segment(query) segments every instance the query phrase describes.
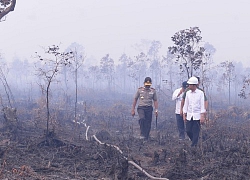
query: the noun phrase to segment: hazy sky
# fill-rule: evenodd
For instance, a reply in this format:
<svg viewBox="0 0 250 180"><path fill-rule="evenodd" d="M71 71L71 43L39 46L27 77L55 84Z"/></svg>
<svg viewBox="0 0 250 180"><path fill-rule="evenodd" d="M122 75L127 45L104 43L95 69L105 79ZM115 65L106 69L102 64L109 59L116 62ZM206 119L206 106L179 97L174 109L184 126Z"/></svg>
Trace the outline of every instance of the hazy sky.
<svg viewBox="0 0 250 180"><path fill-rule="evenodd" d="M76 42L84 46L87 57L95 57L98 61L104 56L109 53L113 59L118 59L122 53L133 56L135 52L134 44L140 43L141 39L156 40L162 42L162 53L166 52L168 47L172 45L171 37L180 30L189 28L194 26L198 26L202 32L203 41L208 42L214 46L217 50L213 60L219 62L228 60L239 61L248 66L248 62L250 59L249 48L250 50L250 0L143 0L55 0L18 0L14 11L7 16L6 21L0 22L0 52L8 61L12 61L13 57L17 57L29 59L37 51L42 53L42 47L61 44L62 49L68 47L71 43Z"/></svg>

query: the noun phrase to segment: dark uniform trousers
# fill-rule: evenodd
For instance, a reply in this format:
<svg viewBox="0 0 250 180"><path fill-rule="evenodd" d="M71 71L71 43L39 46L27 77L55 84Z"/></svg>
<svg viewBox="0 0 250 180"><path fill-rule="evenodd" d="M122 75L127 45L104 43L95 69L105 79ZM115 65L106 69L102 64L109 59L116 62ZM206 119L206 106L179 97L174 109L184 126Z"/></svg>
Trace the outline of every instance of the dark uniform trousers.
<svg viewBox="0 0 250 180"><path fill-rule="evenodd" d="M137 110L139 117L139 124L140 126L141 136L143 136L147 139L149 138L149 134L151 129L152 116L153 108L152 106L138 106Z"/></svg>
<svg viewBox="0 0 250 180"><path fill-rule="evenodd" d="M199 136L200 130L200 120L193 120L193 118L191 118L190 122L188 119L186 122L186 132L188 136L192 142L191 146L196 146L198 143Z"/></svg>
<svg viewBox="0 0 250 180"><path fill-rule="evenodd" d="M183 139L184 141L185 137L185 126L183 118L180 114L176 114L177 126L179 133L179 139Z"/></svg>

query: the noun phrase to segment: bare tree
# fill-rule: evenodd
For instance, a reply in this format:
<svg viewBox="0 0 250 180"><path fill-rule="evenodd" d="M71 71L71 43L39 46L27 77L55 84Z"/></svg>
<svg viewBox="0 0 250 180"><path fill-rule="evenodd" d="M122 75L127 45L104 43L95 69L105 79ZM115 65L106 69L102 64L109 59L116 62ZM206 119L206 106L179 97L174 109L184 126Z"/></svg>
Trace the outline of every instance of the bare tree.
<svg viewBox="0 0 250 180"><path fill-rule="evenodd" d="M205 50L203 54L203 59L200 70L201 71L200 76L202 80L200 85L206 94L207 97L209 102L209 107L207 110L208 116L209 118L210 112L213 108L213 100L211 96L211 92L213 88L213 81L215 74L216 73L215 68L213 65L213 55L215 54L216 50L211 44L207 43L205 43L204 46Z"/></svg>
<svg viewBox="0 0 250 180"><path fill-rule="evenodd" d="M107 55L102 58L100 62L100 67L101 73L103 73L105 77L108 81L108 88L110 92L111 89L111 85L113 80L114 68L114 61L109 55L108 53Z"/></svg>
<svg viewBox="0 0 250 180"><path fill-rule="evenodd" d="M92 85L92 89L95 89L96 88L95 83L96 85L98 81L102 79L101 71L99 66L91 66L88 68L89 74L89 76L91 80Z"/></svg>
<svg viewBox="0 0 250 180"><path fill-rule="evenodd" d="M119 72L118 75L119 73L122 77L123 81L123 89L125 90L127 86L126 85L126 81L127 77L128 69L127 70L128 63L132 61L131 58L124 53L124 55L123 53L119 59L120 63L121 61L121 65L116 69L118 70L119 68Z"/></svg>
<svg viewBox="0 0 250 180"><path fill-rule="evenodd" d="M4 88L4 90L6 94L8 102L8 106L12 108L14 103L14 107L15 105L15 100L13 95L11 89L7 80L6 73L7 75L8 70L5 70L7 69L3 67L6 67L6 64L1 64L0 67L0 81L1 81ZM1 57L1 53L0 56L0 60L2 59ZM2 103L3 107L5 106Z"/></svg>
<svg viewBox="0 0 250 180"><path fill-rule="evenodd" d="M1 66L0 68L0 79L4 88L6 95L7 95L8 103L10 107L13 107L12 103L14 103L15 106L15 101L14 97L10 88L6 77L3 71L2 70Z"/></svg>
<svg viewBox="0 0 250 180"><path fill-rule="evenodd" d="M159 55L159 51L162 46L161 42L159 41L155 41L155 40L151 42L151 45L147 54L148 54L150 60L150 64L149 69L151 70L152 76L152 77L150 78L155 79L155 86L156 86L160 87L161 85L162 76L161 72L162 68L161 59ZM159 83L158 81L159 79Z"/></svg>
<svg viewBox="0 0 250 180"><path fill-rule="evenodd" d="M204 46L205 50L203 54L203 61L201 65L201 77L203 81L201 83L202 88L208 90L208 87L212 85L211 80L212 82L213 77L213 73L210 72L215 68L212 66L213 62L213 58L212 58L216 51L216 50L211 44L207 43L206 42Z"/></svg>
<svg viewBox="0 0 250 180"><path fill-rule="evenodd" d="M225 72L224 70L222 78L224 80L228 83L228 92L229 106L231 103L231 82L235 80L235 67L232 61L227 61L220 63L220 67L224 68Z"/></svg>
<svg viewBox="0 0 250 180"><path fill-rule="evenodd" d="M36 52L37 57L41 62L42 66L38 67L37 68L37 74L36 74L38 77L43 79L44 83L45 84L40 86L46 88L41 90L46 93L46 100L47 120L46 139L47 140L49 133L50 112L49 103L50 105L49 100L50 89L52 82L57 79L56 78L57 75L60 71L63 66L67 66L71 64L70 60L73 58L73 52L69 52L65 53L63 52L59 52L59 46L52 45L46 49L45 50L45 54L51 55L48 58L44 58Z"/></svg>
<svg viewBox="0 0 250 180"><path fill-rule="evenodd" d="M16 4L16 0L0 0L0 22L4 16L5 17L8 13L10 13L12 11L14 11Z"/></svg>
<svg viewBox="0 0 250 180"><path fill-rule="evenodd" d="M135 60L131 60L128 64L129 71L129 75L135 83L135 88L141 85L140 78L141 80L141 76L143 76L143 79L146 74L147 67L146 63L147 64L149 60L146 54L142 52L140 52L136 57L135 55Z"/></svg>
<svg viewBox="0 0 250 180"><path fill-rule="evenodd" d="M79 69L83 64L85 58L83 50L83 47L75 43L73 43L67 50L68 52L73 54L73 57L71 63L71 67L73 71L75 82L75 106L74 111L75 123L76 125L78 121L77 118L77 112L78 94L78 71Z"/></svg>
<svg viewBox="0 0 250 180"><path fill-rule="evenodd" d="M170 86L170 90L173 94L173 89L177 84L181 84L183 81L183 72L181 71L178 73L176 70L176 65L173 60L174 59L174 55L168 52L167 51L167 55L162 57L162 66L165 70L164 71L168 77L168 78L161 80ZM180 81L176 82L173 77L177 77L176 73L177 74L179 74L179 80Z"/></svg>

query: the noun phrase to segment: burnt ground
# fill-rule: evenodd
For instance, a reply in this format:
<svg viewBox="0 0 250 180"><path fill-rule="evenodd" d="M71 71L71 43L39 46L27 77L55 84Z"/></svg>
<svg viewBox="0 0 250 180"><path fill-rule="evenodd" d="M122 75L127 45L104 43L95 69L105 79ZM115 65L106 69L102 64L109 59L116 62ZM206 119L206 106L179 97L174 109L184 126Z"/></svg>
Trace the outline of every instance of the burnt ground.
<svg viewBox="0 0 250 180"><path fill-rule="evenodd" d="M211 120L209 124L203 125L201 134L199 147L191 149L189 140L179 141L177 134L175 119L170 117L159 117L157 129L155 127L155 121L153 120L150 140L145 141L138 138L139 133L137 117L133 118L122 114L112 114L99 113L97 114L90 114L81 119L81 124L76 126L76 124L70 121L60 122L60 120L55 123L54 129L45 140L44 128L46 123L35 120L33 116L19 119L17 131L13 132L5 127L2 120L0 134L0 179L5 180L64 180L68 179L75 180L106 180L121 179L140 180L151 179L145 175L146 174L128 162L134 162L152 176L159 178L164 178L174 180L182 179L189 180L209 180L213 179L228 180L244 180L250 179L250 120L239 117L232 119L221 116L216 120ZM100 144L95 140L94 135L105 144ZM121 152L116 148L109 145L114 145L119 148ZM84 123L90 127L88 129Z"/></svg>

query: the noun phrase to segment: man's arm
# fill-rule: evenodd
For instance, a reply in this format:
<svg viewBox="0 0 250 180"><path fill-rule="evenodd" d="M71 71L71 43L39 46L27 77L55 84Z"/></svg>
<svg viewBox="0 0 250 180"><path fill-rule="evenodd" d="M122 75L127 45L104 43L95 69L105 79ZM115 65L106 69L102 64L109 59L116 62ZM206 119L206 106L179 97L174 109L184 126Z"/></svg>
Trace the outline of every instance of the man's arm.
<svg viewBox="0 0 250 180"><path fill-rule="evenodd" d="M185 99L183 97L181 101L180 113L181 117L183 114L183 109L185 101Z"/></svg>
<svg viewBox="0 0 250 180"><path fill-rule="evenodd" d="M204 105L207 112L208 109L208 99L205 93L205 91L203 91L204 95Z"/></svg>
<svg viewBox="0 0 250 180"><path fill-rule="evenodd" d="M205 105L204 105L207 112L208 108L208 102L209 101L205 100Z"/></svg>
<svg viewBox="0 0 250 180"><path fill-rule="evenodd" d="M179 89L175 90L172 96L172 100L176 100L178 97L179 99L179 97L182 93L183 92L183 88L182 87L179 91Z"/></svg>
<svg viewBox="0 0 250 180"><path fill-rule="evenodd" d="M158 116L158 101L156 99L154 102L155 112L156 116Z"/></svg>
<svg viewBox="0 0 250 180"><path fill-rule="evenodd" d="M201 96L201 100L200 105L201 103L201 109L200 122L203 123L205 122L205 118L206 108L206 102L208 102L203 99L205 99L204 96Z"/></svg>
<svg viewBox="0 0 250 180"><path fill-rule="evenodd" d="M189 89L187 88L184 92L182 96L181 105L180 110L180 114L182 117L183 113L183 109L185 101L186 95L186 94Z"/></svg>
<svg viewBox="0 0 250 180"><path fill-rule="evenodd" d="M136 97L135 99L134 97L134 101L133 101L131 115L134 116L135 114L135 108L137 101Z"/></svg>
<svg viewBox="0 0 250 180"><path fill-rule="evenodd" d="M181 114L183 117L184 122L186 122L187 114L188 100L185 101L185 99L182 99L182 100L181 104L182 102L181 107L181 113L183 114Z"/></svg>
<svg viewBox="0 0 250 180"><path fill-rule="evenodd" d="M172 95L172 100L176 100L177 98L177 93L178 93L176 89Z"/></svg>

